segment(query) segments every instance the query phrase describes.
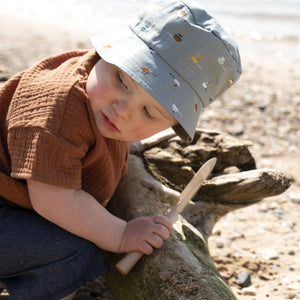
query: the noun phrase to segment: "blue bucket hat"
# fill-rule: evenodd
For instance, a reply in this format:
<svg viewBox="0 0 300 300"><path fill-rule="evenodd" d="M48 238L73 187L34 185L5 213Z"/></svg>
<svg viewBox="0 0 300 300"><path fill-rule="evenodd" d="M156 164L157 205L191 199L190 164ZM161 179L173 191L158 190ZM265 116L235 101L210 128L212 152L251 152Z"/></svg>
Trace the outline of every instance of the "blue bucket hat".
<svg viewBox="0 0 300 300"><path fill-rule="evenodd" d="M114 33L103 34L91 37L91 42L98 53L104 60L117 66L125 72L153 96L179 123L172 128L184 141L193 139L199 115L203 107L207 106L237 81L241 74L241 62L237 45L210 13L191 0L154 0L140 14L135 22L123 31L119 30Z"/></svg>

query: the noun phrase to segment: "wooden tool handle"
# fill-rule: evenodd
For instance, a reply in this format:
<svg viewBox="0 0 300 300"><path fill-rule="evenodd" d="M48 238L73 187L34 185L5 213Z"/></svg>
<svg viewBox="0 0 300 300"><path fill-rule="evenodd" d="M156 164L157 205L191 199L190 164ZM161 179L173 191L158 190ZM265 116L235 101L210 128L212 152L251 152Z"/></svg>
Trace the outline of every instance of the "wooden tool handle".
<svg viewBox="0 0 300 300"><path fill-rule="evenodd" d="M138 251L134 251L127 254L124 258L119 261L116 265L117 270L123 274L123 275L127 275L129 272L133 267L139 260L143 255L143 253Z"/></svg>

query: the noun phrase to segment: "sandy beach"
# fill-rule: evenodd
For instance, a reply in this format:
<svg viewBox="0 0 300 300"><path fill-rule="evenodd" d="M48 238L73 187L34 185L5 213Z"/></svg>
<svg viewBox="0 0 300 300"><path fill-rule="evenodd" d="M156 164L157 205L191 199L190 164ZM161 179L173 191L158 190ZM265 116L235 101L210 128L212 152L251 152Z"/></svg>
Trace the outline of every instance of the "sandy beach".
<svg viewBox="0 0 300 300"><path fill-rule="evenodd" d="M255 205L229 214L219 221L209 242L210 252L219 270L228 281L239 300L262 300L267 299L278 300L287 299L300 300L300 264L299 260L300 250L300 147L300 60L293 59L295 52L300 50L294 42L247 40L243 38L239 41L243 65L243 74L239 82L228 92L204 111L199 121L199 127L221 131L235 136L240 139L252 141L253 145L250 149L256 161L258 168L275 168L291 174L295 180L291 188L282 195L266 199ZM14 18L0 13L0 85L14 74L28 67L40 59L59 52L77 48L91 48L88 37L92 33L77 28L72 31L68 27ZM89 284L89 295L81 299L114 299L99 280L98 284ZM245 270L251 277L250 287L242 288L237 282L237 275ZM0 298L5 300L5 292Z"/></svg>

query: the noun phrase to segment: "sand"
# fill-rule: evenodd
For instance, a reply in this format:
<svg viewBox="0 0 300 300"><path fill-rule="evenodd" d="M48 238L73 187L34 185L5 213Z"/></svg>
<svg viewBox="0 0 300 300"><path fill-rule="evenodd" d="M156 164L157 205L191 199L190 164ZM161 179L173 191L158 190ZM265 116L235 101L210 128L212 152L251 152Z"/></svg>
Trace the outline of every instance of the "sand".
<svg viewBox="0 0 300 300"><path fill-rule="evenodd" d="M299 145L300 135L300 60L293 60L293 55L283 55L288 48L297 51L296 45L279 42L267 42L267 51L263 47L263 42L246 40L240 42L243 62L243 74L239 82L228 92L203 112L199 122L200 127L222 131L234 135L241 139L252 141L253 145L251 149L258 168L275 168L291 174L295 181L291 188L282 195L266 199L253 206L230 213L218 222L209 243L210 252L220 271L228 281L238 298L242 300L285 299L300 299L300 226L298 221L300 216L300 149ZM77 28L71 32L69 27L7 17L0 14L0 85L12 75L22 70L38 60L51 54L77 48L90 48L87 30ZM113 299L101 281L89 284L89 299ZM243 271L248 272L251 276L251 286L244 288L237 284L237 275ZM0 300L7 298L3 292Z"/></svg>

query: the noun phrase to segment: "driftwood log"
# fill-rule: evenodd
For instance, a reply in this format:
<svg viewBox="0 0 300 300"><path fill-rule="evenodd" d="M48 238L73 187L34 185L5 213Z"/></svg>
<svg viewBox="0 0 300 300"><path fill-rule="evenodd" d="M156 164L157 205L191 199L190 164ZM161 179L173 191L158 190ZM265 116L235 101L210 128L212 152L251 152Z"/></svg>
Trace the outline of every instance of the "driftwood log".
<svg viewBox="0 0 300 300"><path fill-rule="evenodd" d="M231 136L217 132L207 131L198 129L194 141L190 144L186 144L169 131L132 146L129 161L129 169L128 173L121 182L108 208L116 215L126 220L143 215L164 214L177 203L180 192L203 163L212 157L217 157L218 160L210 178L206 180L196 195L175 224L171 236L160 249L156 249L152 255L143 257L128 275L124 276L115 269L113 265L123 256L110 253L105 253L112 270L105 275L107 283L115 299L146 299L201 299L216 300L237 299L216 268L210 256L207 244L207 240L211 233L216 222L228 212L256 203L264 198L280 194L290 186L293 178L277 170L267 169L256 169L255 161L248 148L252 143L248 141L241 141Z"/></svg>

